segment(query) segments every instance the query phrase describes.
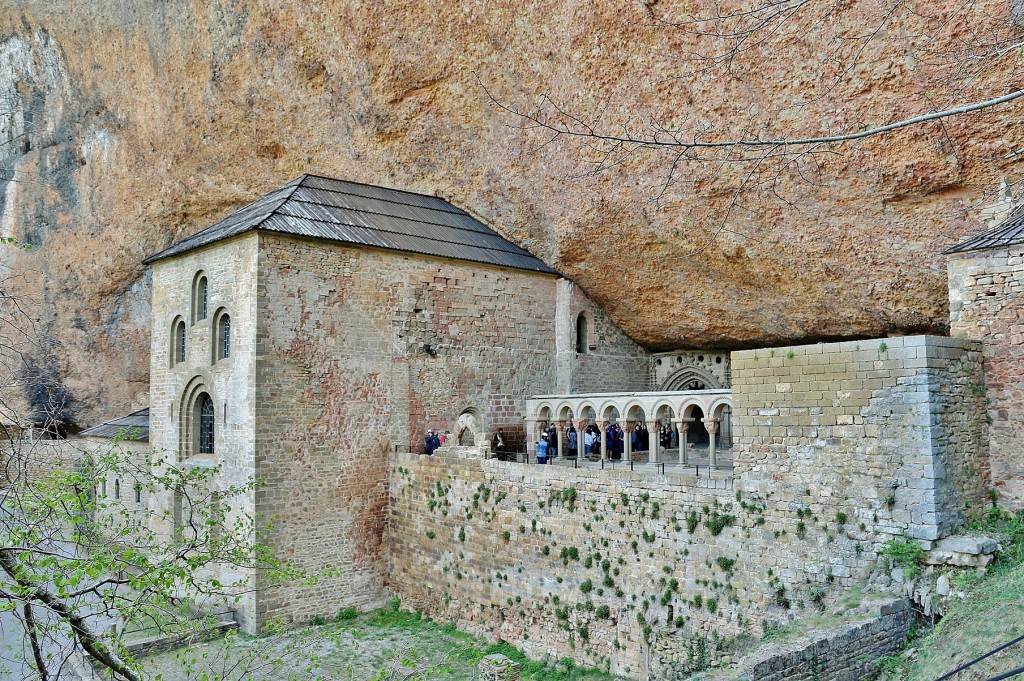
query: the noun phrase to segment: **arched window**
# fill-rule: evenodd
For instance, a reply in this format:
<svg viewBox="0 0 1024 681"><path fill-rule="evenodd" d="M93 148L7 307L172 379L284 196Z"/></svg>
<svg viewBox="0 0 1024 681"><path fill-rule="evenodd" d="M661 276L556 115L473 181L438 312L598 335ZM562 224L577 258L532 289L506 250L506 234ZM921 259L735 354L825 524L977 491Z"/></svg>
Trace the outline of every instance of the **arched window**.
<svg viewBox="0 0 1024 681"><path fill-rule="evenodd" d="M186 358L186 342L187 334L186 325L184 320L180 320L175 323L172 333L172 353L171 362L172 366L184 362Z"/></svg>
<svg viewBox="0 0 1024 681"><path fill-rule="evenodd" d="M225 313L220 315L217 322L217 328L216 347L217 359L226 359L231 357L231 323L230 316Z"/></svg>
<svg viewBox="0 0 1024 681"><path fill-rule="evenodd" d="M214 453L214 431L215 419L213 399L208 394L204 393L199 398L196 409L198 420L198 432L197 453L201 455Z"/></svg>
<svg viewBox="0 0 1024 681"><path fill-rule="evenodd" d="M192 295L192 322L194 323L208 318L209 292L208 280L204 272L198 272L194 280Z"/></svg>
<svg viewBox="0 0 1024 681"><path fill-rule="evenodd" d="M583 313L579 313L576 322L576 352L579 354L586 354L589 350L589 333L587 316Z"/></svg>

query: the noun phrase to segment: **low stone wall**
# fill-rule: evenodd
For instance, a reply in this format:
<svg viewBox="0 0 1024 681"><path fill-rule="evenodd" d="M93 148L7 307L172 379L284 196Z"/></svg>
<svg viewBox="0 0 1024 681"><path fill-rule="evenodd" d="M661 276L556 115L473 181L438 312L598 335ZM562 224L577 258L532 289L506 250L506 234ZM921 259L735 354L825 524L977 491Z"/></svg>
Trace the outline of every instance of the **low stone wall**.
<svg viewBox="0 0 1024 681"><path fill-rule="evenodd" d="M899 649L909 632L913 616L912 610L905 601L896 601L881 608L878 616L837 629L816 634L809 641L782 647L769 647L742 662L743 671L741 678L751 681L856 681L869 675L877 669L880 658Z"/></svg>

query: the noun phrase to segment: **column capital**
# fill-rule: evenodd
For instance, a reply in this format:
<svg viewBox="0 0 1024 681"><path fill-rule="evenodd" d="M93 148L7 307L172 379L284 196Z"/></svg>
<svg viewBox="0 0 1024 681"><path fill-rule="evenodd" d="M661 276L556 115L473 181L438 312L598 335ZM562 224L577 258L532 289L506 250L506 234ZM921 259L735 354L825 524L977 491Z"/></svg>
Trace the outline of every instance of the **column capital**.
<svg viewBox="0 0 1024 681"><path fill-rule="evenodd" d="M721 420L717 418L706 418L702 420L709 433L713 434L717 432L718 426Z"/></svg>

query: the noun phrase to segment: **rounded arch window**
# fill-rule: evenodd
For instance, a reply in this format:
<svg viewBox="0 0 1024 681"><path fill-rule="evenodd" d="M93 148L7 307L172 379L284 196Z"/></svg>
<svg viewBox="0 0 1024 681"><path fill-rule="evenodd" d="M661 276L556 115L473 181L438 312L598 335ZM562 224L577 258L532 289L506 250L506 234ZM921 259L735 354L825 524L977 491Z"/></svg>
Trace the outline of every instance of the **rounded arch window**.
<svg viewBox="0 0 1024 681"><path fill-rule="evenodd" d="M196 453L202 455L214 455L215 447L215 414L213 401L209 393L202 393L196 402L194 417L196 437Z"/></svg>
<svg viewBox="0 0 1024 681"><path fill-rule="evenodd" d="M179 317L172 323L170 350L171 354L170 363L172 367L185 361L186 357L186 349L187 331L185 321Z"/></svg>
<svg viewBox="0 0 1024 681"><path fill-rule="evenodd" d="M585 313L580 313L577 318L576 323L576 352L579 354L586 354L589 350L589 321Z"/></svg>
<svg viewBox="0 0 1024 681"><path fill-rule="evenodd" d="M209 301L209 284L208 279L204 272L201 271L196 274L193 285L192 298L192 319L193 323L204 320L208 317Z"/></svg>
<svg viewBox="0 0 1024 681"><path fill-rule="evenodd" d="M221 309L214 316L213 359L214 362L230 358L232 349L231 322L230 316L225 310Z"/></svg>

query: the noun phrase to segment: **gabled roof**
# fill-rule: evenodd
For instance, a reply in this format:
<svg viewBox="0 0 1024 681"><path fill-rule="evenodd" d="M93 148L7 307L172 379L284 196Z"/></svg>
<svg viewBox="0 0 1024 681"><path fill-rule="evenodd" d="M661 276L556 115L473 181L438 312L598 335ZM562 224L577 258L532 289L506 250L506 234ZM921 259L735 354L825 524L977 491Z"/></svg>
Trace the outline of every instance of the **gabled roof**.
<svg viewBox="0 0 1024 681"><path fill-rule="evenodd" d="M126 416L113 419L80 432L82 436L108 438L112 439L120 435L126 440L149 442L149 408L144 408Z"/></svg>
<svg viewBox="0 0 1024 681"><path fill-rule="evenodd" d="M946 250L944 254L958 253L991 248L1002 247L1024 243L1024 205L1017 209L1005 220L992 230L971 238Z"/></svg>
<svg viewBox="0 0 1024 681"><path fill-rule="evenodd" d="M553 274L558 273L525 250L510 242L464 211L440 198L369 185L306 174L275 190L211 226L146 259L146 264L170 257L253 230L261 230L470 261Z"/></svg>

